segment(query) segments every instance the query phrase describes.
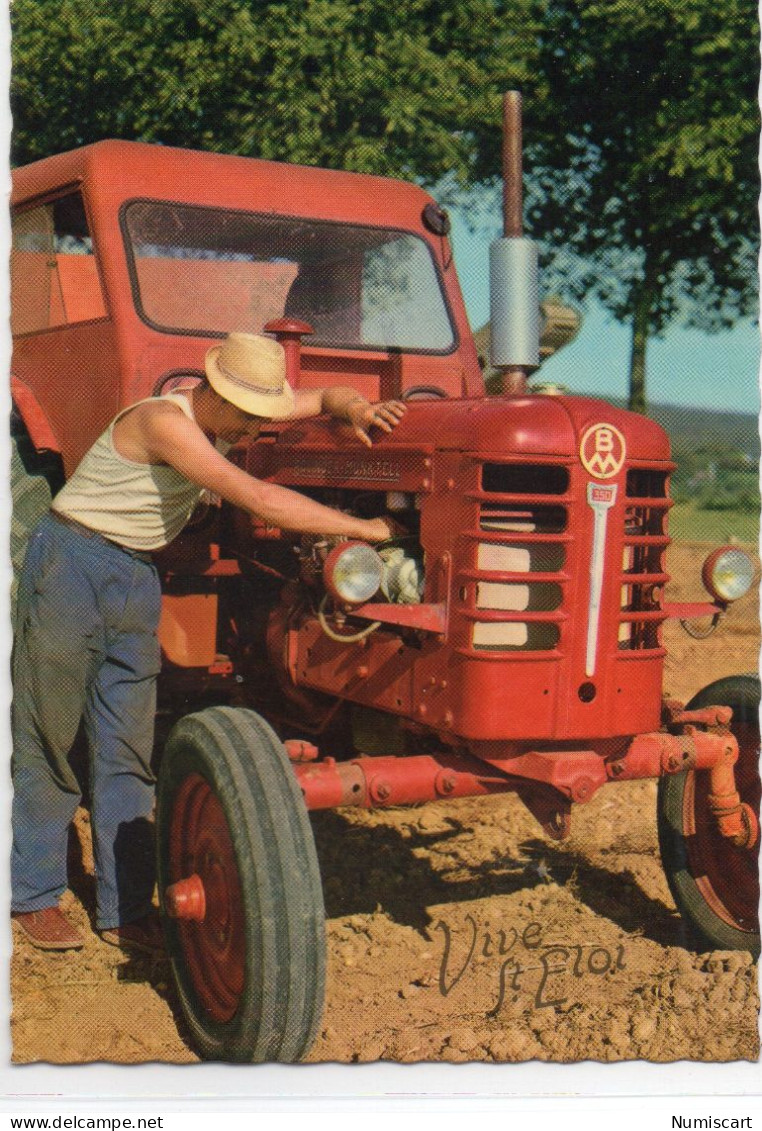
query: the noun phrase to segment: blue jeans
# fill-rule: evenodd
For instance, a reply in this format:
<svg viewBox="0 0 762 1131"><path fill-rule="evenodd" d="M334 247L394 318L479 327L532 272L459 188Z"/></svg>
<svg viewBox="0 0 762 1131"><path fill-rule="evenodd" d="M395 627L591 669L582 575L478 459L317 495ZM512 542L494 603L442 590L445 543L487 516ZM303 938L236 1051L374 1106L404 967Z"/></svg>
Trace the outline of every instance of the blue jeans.
<svg viewBox="0 0 762 1131"><path fill-rule="evenodd" d="M160 588L155 566L98 536L88 537L47 515L31 535L19 586L13 672L13 784L12 911L28 912L56 905L67 884L67 831L82 797L68 758L80 724L83 720L90 753L93 840L96 874L96 925L101 930L138 919L150 910L154 883L153 808L155 779L151 769L156 693L160 656L157 632L160 609Z"/></svg>

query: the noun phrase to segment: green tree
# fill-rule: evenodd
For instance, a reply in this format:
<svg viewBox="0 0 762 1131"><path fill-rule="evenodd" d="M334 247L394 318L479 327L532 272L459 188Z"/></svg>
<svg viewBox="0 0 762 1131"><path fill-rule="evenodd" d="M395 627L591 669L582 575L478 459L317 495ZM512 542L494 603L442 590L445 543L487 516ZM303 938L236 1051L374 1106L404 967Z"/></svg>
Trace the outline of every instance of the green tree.
<svg viewBox="0 0 762 1131"><path fill-rule="evenodd" d="M13 161L19 164L111 136L434 181L449 171L464 182L472 176L478 137L498 137L501 90L526 80L535 41L528 16L529 0L403 0L387 5L371 0L139 0L119 5L110 0L14 0L12 7L12 63Z"/></svg>
<svg viewBox="0 0 762 1131"><path fill-rule="evenodd" d="M644 409L646 342L674 320L714 331L755 310L758 132L756 7L753 0L491 0L279 0L131 0L13 0L11 96L14 163L23 163L109 136L421 179L477 210L490 193L462 195L465 186L493 185L500 169L501 92L514 86L524 91L529 178L526 213L529 227L543 241L547 286L574 302L593 294L620 320L632 323L631 407Z"/></svg>
<svg viewBox="0 0 762 1131"><path fill-rule="evenodd" d="M756 311L757 155L759 121L757 104L758 34L755 0L537 0L536 18L541 25L538 113L548 115L538 130L532 154L535 185L529 208L530 223L552 249L563 249L557 260L564 297L576 299L594 294L617 319L632 324L630 408L645 410L646 342L674 320L712 332Z"/></svg>

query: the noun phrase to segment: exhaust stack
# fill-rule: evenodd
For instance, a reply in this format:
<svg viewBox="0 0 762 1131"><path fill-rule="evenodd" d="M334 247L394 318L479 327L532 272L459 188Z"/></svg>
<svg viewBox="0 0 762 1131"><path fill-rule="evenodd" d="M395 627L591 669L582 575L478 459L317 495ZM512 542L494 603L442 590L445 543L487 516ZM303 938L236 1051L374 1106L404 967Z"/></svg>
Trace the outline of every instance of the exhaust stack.
<svg viewBox="0 0 762 1131"><path fill-rule="evenodd" d="M536 243L523 236L522 146L521 95L517 91L506 92L503 101L503 237L493 242L490 248L491 363L502 371L504 394L520 395L526 392L528 372L539 365L539 320L538 260Z"/></svg>

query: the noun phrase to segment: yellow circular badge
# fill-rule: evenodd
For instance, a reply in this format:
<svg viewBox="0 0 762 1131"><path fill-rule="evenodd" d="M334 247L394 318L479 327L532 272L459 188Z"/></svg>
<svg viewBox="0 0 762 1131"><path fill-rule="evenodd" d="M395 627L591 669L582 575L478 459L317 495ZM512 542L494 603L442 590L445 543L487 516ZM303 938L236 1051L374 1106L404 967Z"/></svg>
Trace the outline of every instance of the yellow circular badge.
<svg viewBox="0 0 762 1131"><path fill-rule="evenodd" d="M618 474L626 458L626 444L623 434L614 426L607 423L597 423L586 430L580 444L580 458L583 465L590 475L600 479L610 479Z"/></svg>

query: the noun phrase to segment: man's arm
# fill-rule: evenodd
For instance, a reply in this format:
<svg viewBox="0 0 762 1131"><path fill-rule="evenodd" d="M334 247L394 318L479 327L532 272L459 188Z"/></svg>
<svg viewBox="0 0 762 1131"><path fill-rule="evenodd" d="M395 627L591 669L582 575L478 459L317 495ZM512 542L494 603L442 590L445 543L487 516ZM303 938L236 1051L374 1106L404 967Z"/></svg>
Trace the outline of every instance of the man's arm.
<svg viewBox="0 0 762 1131"><path fill-rule="evenodd" d="M368 430L375 425L387 432L391 432L406 411L406 404L396 399L373 404L353 389L344 387L331 387L326 389L294 390L295 401L294 418L303 418L326 413L336 419L352 425L355 435L369 447L372 443Z"/></svg>
<svg viewBox="0 0 762 1131"><path fill-rule="evenodd" d="M266 524L293 531L356 538L374 542L390 537L391 526L381 519L366 520L350 516L316 502L295 491L256 479L231 463L214 448L197 425L182 413L158 411L144 414L140 424L143 442L151 461L169 464L198 486L214 492L227 501L262 519Z"/></svg>

